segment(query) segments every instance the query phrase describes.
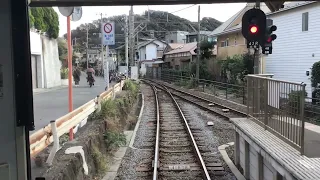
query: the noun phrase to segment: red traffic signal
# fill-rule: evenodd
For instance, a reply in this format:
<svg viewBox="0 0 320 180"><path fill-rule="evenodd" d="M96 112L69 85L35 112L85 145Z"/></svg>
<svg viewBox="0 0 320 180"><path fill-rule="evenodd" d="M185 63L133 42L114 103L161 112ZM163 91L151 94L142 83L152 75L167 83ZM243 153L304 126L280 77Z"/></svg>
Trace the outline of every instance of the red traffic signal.
<svg viewBox="0 0 320 180"><path fill-rule="evenodd" d="M254 34L258 32L258 27L254 25L252 27L251 25L250 31L253 35Z"/></svg>
<svg viewBox="0 0 320 180"><path fill-rule="evenodd" d="M274 34L270 35L267 39L267 42L270 43L278 37Z"/></svg>

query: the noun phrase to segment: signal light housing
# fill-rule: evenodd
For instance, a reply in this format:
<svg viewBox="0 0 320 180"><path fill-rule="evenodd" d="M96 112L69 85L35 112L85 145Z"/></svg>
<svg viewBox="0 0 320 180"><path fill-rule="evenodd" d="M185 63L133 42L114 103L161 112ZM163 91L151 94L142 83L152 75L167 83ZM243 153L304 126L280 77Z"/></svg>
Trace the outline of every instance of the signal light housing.
<svg viewBox="0 0 320 180"><path fill-rule="evenodd" d="M277 37L277 35L272 33L277 30L277 26L273 25L273 20L269 19L267 19L266 23L265 39L264 43L262 45L262 53L265 54L266 54L267 51L268 54L272 54L272 43Z"/></svg>
<svg viewBox="0 0 320 180"><path fill-rule="evenodd" d="M248 48L251 46L256 46L265 42L266 19L266 15L265 14L262 10L254 8L249 10L243 15L242 20L242 33L245 38L246 38L247 42L247 46Z"/></svg>

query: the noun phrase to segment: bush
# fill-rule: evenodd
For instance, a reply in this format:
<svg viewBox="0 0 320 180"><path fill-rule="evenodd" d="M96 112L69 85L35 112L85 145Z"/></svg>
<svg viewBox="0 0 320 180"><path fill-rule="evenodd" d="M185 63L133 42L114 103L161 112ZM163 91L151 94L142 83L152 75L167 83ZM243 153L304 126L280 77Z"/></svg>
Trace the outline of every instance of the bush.
<svg viewBox="0 0 320 180"><path fill-rule="evenodd" d="M68 68L61 68L60 72L61 76L61 79L68 79L68 72L69 72Z"/></svg>
<svg viewBox="0 0 320 180"><path fill-rule="evenodd" d="M108 131L104 134L104 137L107 147L108 150L112 150L118 148L122 145L125 145L126 143L126 137L123 133Z"/></svg>
<svg viewBox="0 0 320 180"><path fill-rule="evenodd" d="M289 100L288 103L290 104L288 104L290 108L290 112L294 114L298 114L300 113L301 99L302 91L291 91L288 95L289 98L287 99ZM304 96L303 98L307 97L307 92L304 92Z"/></svg>

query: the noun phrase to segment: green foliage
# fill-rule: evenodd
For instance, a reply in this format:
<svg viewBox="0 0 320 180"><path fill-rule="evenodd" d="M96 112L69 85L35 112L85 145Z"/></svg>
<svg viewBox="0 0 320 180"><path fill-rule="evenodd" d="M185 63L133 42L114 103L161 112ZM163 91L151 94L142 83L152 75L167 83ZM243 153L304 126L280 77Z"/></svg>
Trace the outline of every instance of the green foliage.
<svg viewBox="0 0 320 180"><path fill-rule="evenodd" d="M291 113L297 114L300 113L301 101L301 96L304 100L306 96L307 98L307 92L304 92L304 97L302 97L303 92L301 91L291 91L288 95L289 104L288 104L290 108Z"/></svg>
<svg viewBox="0 0 320 180"><path fill-rule="evenodd" d="M200 51L201 49L200 56L201 54L201 59L208 59L212 57L213 56L212 51L214 48L214 44L215 46L216 42L202 41L200 45Z"/></svg>
<svg viewBox="0 0 320 180"><path fill-rule="evenodd" d="M231 58L232 57L227 57L227 59L225 60L220 60L219 62L221 66L221 71L223 75L228 77L228 81L233 84L237 84L239 81L240 79L243 83L245 80L245 75L253 73L253 70L254 56L250 54L245 54L243 55L236 55Z"/></svg>
<svg viewBox="0 0 320 180"><path fill-rule="evenodd" d="M61 79L68 79L68 72L69 72L68 68L62 68L60 69Z"/></svg>
<svg viewBox="0 0 320 180"><path fill-rule="evenodd" d="M32 14L30 10L29 11L29 27L34 27L34 22L35 20L33 15Z"/></svg>
<svg viewBox="0 0 320 180"><path fill-rule="evenodd" d="M58 15L54 10L52 7L31 7L30 10L32 16L34 20L33 19L34 24L34 28L35 28L42 31L47 33L50 38L54 38L55 39L58 37L59 33L59 22Z"/></svg>
<svg viewBox="0 0 320 180"><path fill-rule="evenodd" d="M320 82L320 61L316 62L315 62L312 67L311 74L312 75L311 78L311 86L316 88Z"/></svg>
<svg viewBox="0 0 320 180"><path fill-rule="evenodd" d="M126 144L126 138L125 134L117 132L107 131L106 131L104 135L104 137L107 147L108 150L112 150L120 147L121 146Z"/></svg>
<svg viewBox="0 0 320 180"><path fill-rule="evenodd" d="M58 43L58 46L59 58L62 62L63 61L67 60L68 49L67 48L67 43L65 39L59 38L57 39Z"/></svg>
<svg viewBox="0 0 320 180"><path fill-rule="evenodd" d="M193 28L197 28L197 22L192 22L186 19L180 17L173 14L162 11L155 11L149 10L150 20L147 24L147 29L157 31L153 33L157 39L164 39L167 31L177 31L177 30L181 31L194 32ZM77 43L81 46L79 50L81 51L85 50L86 32L83 28L87 25L90 27L89 34L97 34L90 37L89 44L100 44L101 41L98 35L100 31L100 27L101 21L100 19L92 21L94 22L86 24L81 24L78 28L72 31L72 38L78 37ZM201 21L201 31L211 31L215 29L222 23L210 17L204 17ZM141 15L135 14L134 17L135 21L145 21L148 17L148 13L147 11ZM117 16L108 17L108 20L118 22L123 22L124 18L124 15L119 15ZM122 23L115 23L115 30L116 34L122 34L123 32L122 27ZM115 42L124 42L124 36L115 36ZM139 32L138 36L141 37L146 36L147 38L151 34L144 32ZM112 49L119 46L121 44L117 44L114 46L110 46L110 49ZM125 57L124 50L121 56ZM168 17L169 23L167 23L167 13ZM139 24L135 24L136 28ZM164 32L158 32L162 30ZM106 19L103 20L106 21Z"/></svg>
<svg viewBox="0 0 320 180"><path fill-rule="evenodd" d="M124 85L123 89L126 90L130 91L129 92L129 94L131 97L132 95L134 99L136 99L139 91L139 87L137 83L131 80L126 80L124 84Z"/></svg>

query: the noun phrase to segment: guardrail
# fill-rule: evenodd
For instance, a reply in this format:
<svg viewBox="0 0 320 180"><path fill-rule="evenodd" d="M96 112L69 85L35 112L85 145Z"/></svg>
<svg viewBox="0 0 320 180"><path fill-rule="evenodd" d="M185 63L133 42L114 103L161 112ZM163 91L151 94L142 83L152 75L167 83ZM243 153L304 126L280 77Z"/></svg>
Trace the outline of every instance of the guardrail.
<svg viewBox="0 0 320 180"><path fill-rule="evenodd" d="M304 131L305 125L304 114L305 88L305 84L279 80L255 75L247 75L247 87L248 95L247 114L252 117L267 130L281 138L296 149L300 150L301 154L304 154Z"/></svg>
<svg viewBox="0 0 320 180"><path fill-rule="evenodd" d="M68 132L72 128L74 133L78 130L79 126L82 127L86 123L88 116L94 112L100 105L100 101L105 99L114 98L116 93L122 90L122 88L124 85L124 81L121 81L108 90L102 93L92 100L83 105L71 112L55 120L55 124L58 138L62 135ZM51 123L36 132L29 137L30 143L30 154L33 159L36 155L50 145L54 141L52 128Z"/></svg>

